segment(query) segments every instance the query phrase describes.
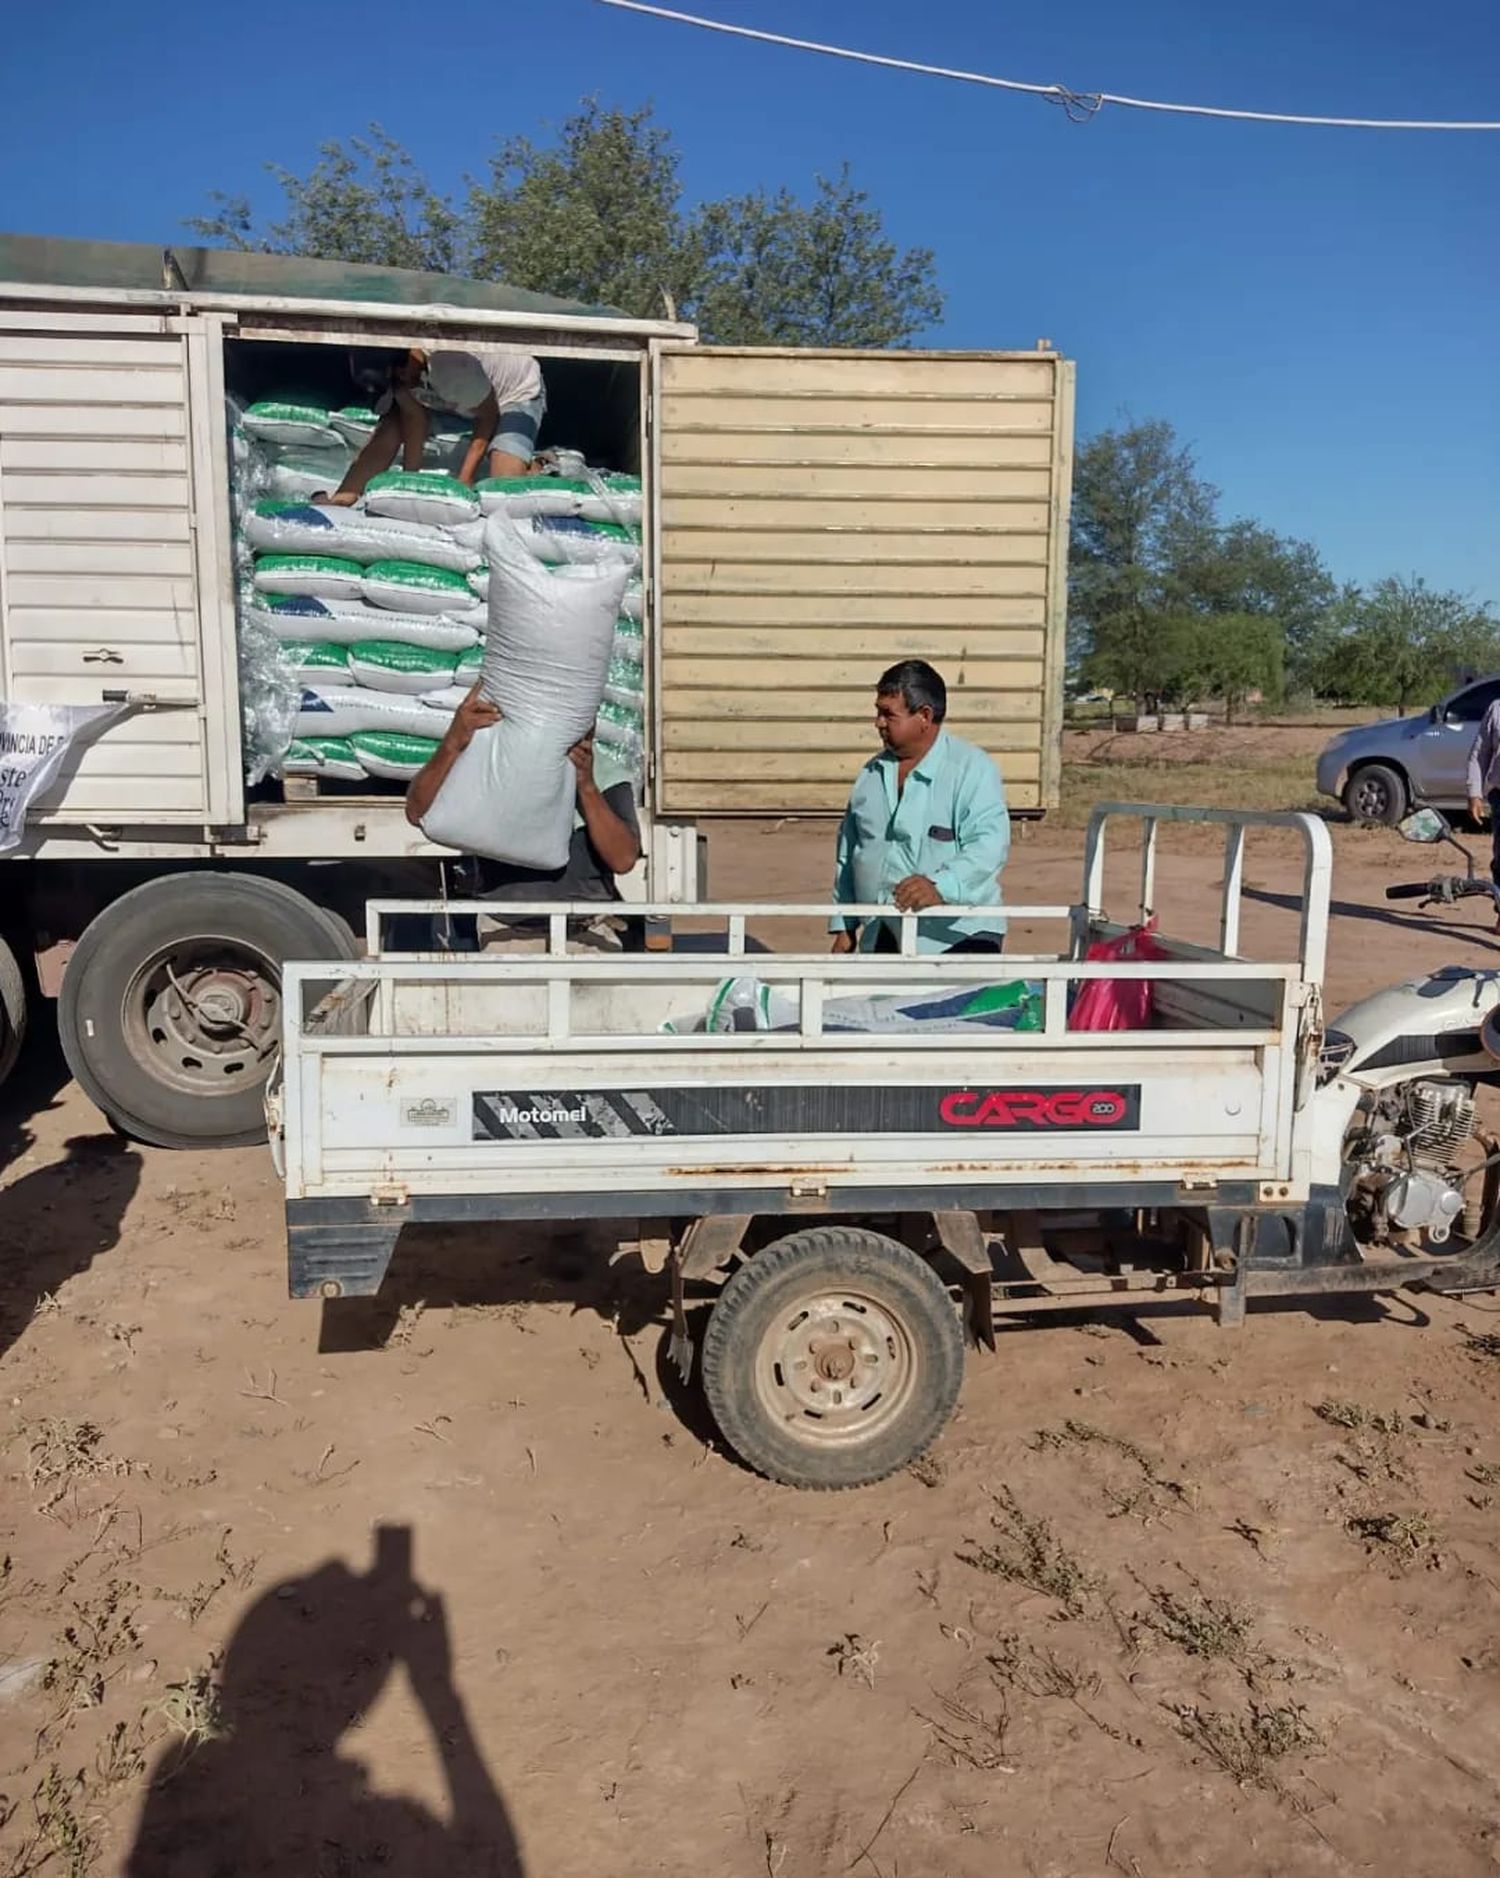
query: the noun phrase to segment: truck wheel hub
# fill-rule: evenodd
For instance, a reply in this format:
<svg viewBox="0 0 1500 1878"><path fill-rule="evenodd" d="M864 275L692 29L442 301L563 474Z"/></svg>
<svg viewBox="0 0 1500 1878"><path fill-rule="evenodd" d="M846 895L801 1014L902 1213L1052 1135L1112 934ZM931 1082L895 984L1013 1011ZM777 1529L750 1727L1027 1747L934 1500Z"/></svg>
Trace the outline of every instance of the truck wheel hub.
<svg viewBox="0 0 1500 1878"><path fill-rule="evenodd" d="M898 1324L874 1301L845 1295L807 1300L784 1314L762 1350L762 1374L781 1414L789 1420L811 1419L826 1437L866 1429L882 1403L902 1395L910 1374L910 1345Z"/></svg>

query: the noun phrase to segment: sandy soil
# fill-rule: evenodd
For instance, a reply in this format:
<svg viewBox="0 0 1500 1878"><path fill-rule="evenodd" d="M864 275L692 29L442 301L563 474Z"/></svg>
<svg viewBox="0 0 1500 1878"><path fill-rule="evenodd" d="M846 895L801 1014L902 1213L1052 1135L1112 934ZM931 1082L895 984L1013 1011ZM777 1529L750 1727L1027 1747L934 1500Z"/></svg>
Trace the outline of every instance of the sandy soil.
<svg viewBox="0 0 1500 1878"><path fill-rule="evenodd" d="M0 1590L0 1873L226 1874L744 1875L1085 1874L1493 1873L1500 1858L1500 1458L1497 1300L1402 1299L1311 1312L1260 1310L1236 1333L1192 1309L1016 1330L970 1367L958 1419L918 1470L853 1496L798 1496L752 1477L723 1452L696 1397L665 1380L660 1291L588 1242L531 1231L431 1234L404 1247L390 1296L374 1308L287 1302L277 1180L263 1151L180 1157L119 1145L44 1049L7 1100L0 1233L5 1565ZM1391 918L1380 890L1424 869L1392 836L1339 830L1330 1004L1445 960L1500 962L1476 916ZM786 826L721 832L713 847L717 892L822 895L827 831ZM1006 883L1012 901L1066 900L1076 891L1079 837L1044 829L1019 840ZM1218 862L1197 836L1162 861L1163 909L1173 930L1211 929ZM1280 835L1249 862L1248 939L1269 948L1286 932L1298 875Z"/></svg>

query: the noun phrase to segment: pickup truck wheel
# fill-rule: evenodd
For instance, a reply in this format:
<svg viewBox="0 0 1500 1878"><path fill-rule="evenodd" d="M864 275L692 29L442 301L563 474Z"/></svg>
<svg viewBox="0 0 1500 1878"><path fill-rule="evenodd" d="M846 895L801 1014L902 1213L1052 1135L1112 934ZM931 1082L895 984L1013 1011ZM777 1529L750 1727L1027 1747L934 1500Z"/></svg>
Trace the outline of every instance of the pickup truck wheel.
<svg viewBox="0 0 1500 1878"><path fill-rule="evenodd" d="M85 1092L123 1134L163 1147L231 1147L264 1141L263 1091L281 1036L280 967L289 958L351 958L355 945L346 922L277 881L254 876L204 872L160 877L124 895L101 912L85 931L68 965L59 1000L59 1033L70 1070Z"/></svg>
<svg viewBox="0 0 1500 1878"><path fill-rule="evenodd" d="M943 1284L924 1260L902 1245L870 1231L825 1226L793 1234L757 1254L728 1281L710 1315L701 1352L706 1396L724 1438L748 1465L782 1484L827 1490L870 1484L908 1465L926 1450L949 1418L961 1384L964 1356L960 1318Z"/></svg>
<svg viewBox="0 0 1500 1878"><path fill-rule="evenodd" d="M1405 780L1397 770L1385 764L1369 763L1356 769L1346 783L1343 799L1352 820L1359 824L1393 826L1404 817L1408 804L1408 793Z"/></svg>
<svg viewBox="0 0 1500 1878"><path fill-rule="evenodd" d="M13 950L7 942L0 940L0 1082L5 1081L14 1069L19 1058L27 1027L28 1003L24 975Z"/></svg>

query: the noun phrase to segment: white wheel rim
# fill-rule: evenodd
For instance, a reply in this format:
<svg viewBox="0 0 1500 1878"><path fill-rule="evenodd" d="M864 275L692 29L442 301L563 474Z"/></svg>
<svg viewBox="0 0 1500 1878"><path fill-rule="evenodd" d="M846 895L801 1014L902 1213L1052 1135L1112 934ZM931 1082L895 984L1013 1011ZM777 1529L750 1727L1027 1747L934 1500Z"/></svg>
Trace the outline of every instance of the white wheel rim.
<svg viewBox="0 0 1500 1878"><path fill-rule="evenodd" d="M774 1422L800 1441L819 1447L844 1447L863 1444L897 1420L910 1402L916 1383L917 1363L913 1341L897 1314L860 1289L808 1290L779 1308L762 1337L755 1356L754 1380L757 1399Z"/></svg>

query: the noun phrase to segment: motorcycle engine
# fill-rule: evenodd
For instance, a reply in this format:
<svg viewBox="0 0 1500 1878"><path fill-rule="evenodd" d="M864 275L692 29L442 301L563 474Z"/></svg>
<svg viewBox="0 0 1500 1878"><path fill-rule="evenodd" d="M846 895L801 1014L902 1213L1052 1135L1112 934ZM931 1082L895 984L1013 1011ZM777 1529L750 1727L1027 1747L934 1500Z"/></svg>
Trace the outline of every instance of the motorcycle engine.
<svg viewBox="0 0 1500 1878"><path fill-rule="evenodd" d="M1475 1109L1472 1088L1461 1081L1432 1079L1402 1085L1381 1094L1359 1133L1350 1141L1346 1157L1352 1178L1347 1202L1356 1237L1369 1244L1425 1235L1431 1244L1444 1244L1464 1209L1465 1194L1454 1158L1472 1135Z"/></svg>

